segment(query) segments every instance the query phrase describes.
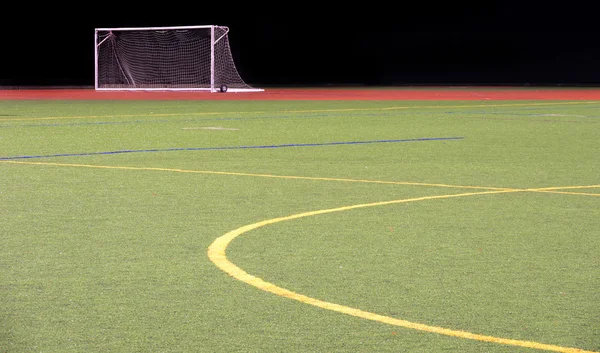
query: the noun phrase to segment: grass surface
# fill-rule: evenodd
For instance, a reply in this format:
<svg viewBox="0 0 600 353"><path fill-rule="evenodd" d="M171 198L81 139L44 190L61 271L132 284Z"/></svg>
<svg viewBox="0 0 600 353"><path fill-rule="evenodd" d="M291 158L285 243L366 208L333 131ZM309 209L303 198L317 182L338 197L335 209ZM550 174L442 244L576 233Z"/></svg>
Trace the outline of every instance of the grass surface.
<svg viewBox="0 0 600 353"><path fill-rule="evenodd" d="M239 235L227 248L227 259L245 271L279 287L323 301L409 322L540 344L533 349L544 350L542 344L600 352L600 238L600 102L300 102L196 101L134 102L0 101L0 296L0 352L222 352L531 352L533 348L448 336L342 314L269 293L228 276L208 259L207 249L218 237L246 225L305 212L396 200L424 199L328 213L275 223ZM512 192L458 197L443 196L503 189Z"/></svg>

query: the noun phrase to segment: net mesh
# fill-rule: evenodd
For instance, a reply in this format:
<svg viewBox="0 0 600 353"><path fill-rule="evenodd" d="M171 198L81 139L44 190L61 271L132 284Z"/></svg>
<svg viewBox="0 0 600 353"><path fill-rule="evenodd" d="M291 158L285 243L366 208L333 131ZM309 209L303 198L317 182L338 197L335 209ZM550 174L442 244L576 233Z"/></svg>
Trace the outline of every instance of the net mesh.
<svg viewBox="0 0 600 353"><path fill-rule="evenodd" d="M252 89L240 76L234 62L229 44L227 27L214 26L214 70L211 70L211 28L171 29L97 30L97 64L96 87L102 89L209 89L213 88L218 89L223 85L235 89ZM214 86L211 87L211 72L214 76Z"/></svg>

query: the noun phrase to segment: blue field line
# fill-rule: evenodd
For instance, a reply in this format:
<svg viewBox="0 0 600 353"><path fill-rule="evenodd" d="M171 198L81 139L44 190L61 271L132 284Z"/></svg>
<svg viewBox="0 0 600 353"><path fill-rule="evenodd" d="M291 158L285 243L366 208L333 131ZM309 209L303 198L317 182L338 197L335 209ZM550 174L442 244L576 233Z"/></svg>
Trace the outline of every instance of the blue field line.
<svg viewBox="0 0 600 353"><path fill-rule="evenodd" d="M200 151L223 150L250 149L268 149L294 147L313 147L339 145L355 145L364 144L387 143L415 142L430 141L435 141L458 140L464 139L464 137L435 137L431 138L397 139L360 141L332 142L320 143L309 143L291 144L271 145L243 146L209 147L201 147L153 149L133 150L123 150L99 152L77 153L69 153L45 155L30 155L16 156L0 157L0 160L35 159L40 158L65 157L104 155L108 155L130 153L167 152L174 151Z"/></svg>

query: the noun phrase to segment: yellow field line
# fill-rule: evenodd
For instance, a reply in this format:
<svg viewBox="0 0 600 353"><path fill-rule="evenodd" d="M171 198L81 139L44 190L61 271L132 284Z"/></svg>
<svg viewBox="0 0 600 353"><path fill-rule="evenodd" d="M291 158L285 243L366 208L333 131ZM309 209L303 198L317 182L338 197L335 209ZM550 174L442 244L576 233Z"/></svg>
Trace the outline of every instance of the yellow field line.
<svg viewBox="0 0 600 353"><path fill-rule="evenodd" d="M74 119L83 119L106 118L111 118L134 117L166 117L171 116L194 115L209 115L228 114L232 114L232 112L228 113L224 112L200 112L198 113L162 113L156 114L152 113L146 114L134 114L112 115L101 115L79 116L59 116L47 117L25 118L16 118L0 119L0 122L5 121L17 121L40 120L51 120Z"/></svg>
<svg viewBox="0 0 600 353"><path fill-rule="evenodd" d="M424 186L452 188L471 189L498 190L512 190L514 189L491 187L468 186L428 183L408 182L388 181L353 179L318 177L294 176L263 174L235 172L213 171L191 170L171 168L145 167L119 166L79 164L44 162L32 162L8 160L0 160L0 163L32 165L61 166L59 167L77 167L88 168L109 169L132 170L161 171L187 173L222 175L244 176L270 178L308 180L329 181L384 184L401 185Z"/></svg>
<svg viewBox="0 0 600 353"><path fill-rule="evenodd" d="M350 210L360 208L456 197L529 191L536 192L561 193L583 195L589 195L585 193L562 192L558 189L589 188L600 187L600 185L555 187L532 189L517 189L467 186L406 182L396 182L334 178L305 177L297 176L282 176L266 174L190 170L169 168L116 166L37 162L11 161L0 161L4 163L15 164L109 169L160 171L209 174L246 176L291 179L355 182L406 185L432 186L454 188L467 188L486 189L490 191L443 195L429 196L364 204L307 212L263 221L245 226L229 232L215 240L208 248L208 256L215 265L236 279L271 293L325 309L384 323L439 334L493 343L567 353L600 353L595 352L528 341L509 339L477 334L417 323L376 314L345 306L316 299L284 289L247 273L226 259L226 248L235 238L249 231L274 223L322 214ZM594 196L600 196L596 194L588 194Z"/></svg>
<svg viewBox="0 0 600 353"><path fill-rule="evenodd" d="M444 195L422 197L364 204L301 213L267 220L244 226L229 232L216 239L208 248L208 257L216 266L234 278L267 292L321 308L365 319L416 330L456 337L492 343L566 353L599 353L590 351L535 342L503 338L427 325L381 315L309 297L277 286L253 275L249 274L228 260L226 256L226 250L229 244L237 237L252 230L275 223L323 214L350 210L360 208L438 199L513 192L517 192L521 190L501 190L499 191L491 191Z"/></svg>
<svg viewBox="0 0 600 353"><path fill-rule="evenodd" d="M535 192L544 193L559 194L570 195L574 195L593 196L600 197L600 193L592 193L574 192L558 191L546 190L526 189L523 191Z"/></svg>
<svg viewBox="0 0 600 353"><path fill-rule="evenodd" d="M576 195L593 196L600 197L600 193L588 193L582 192L560 191L562 190L583 189L587 189L600 188L600 185L582 185L580 186L563 186L557 187L535 188L525 189L524 191L544 193L562 194L569 195Z"/></svg>
<svg viewBox="0 0 600 353"><path fill-rule="evenodd" d="M600 185L580 185L578 186L563 186L549 187L543 188L529 189L532 191L550 191L554 190L575 189L585 189L596 188L600 188Z"/></svg>
<svg viewBox="0 0 600 353"><path fill-rule="evenodd" d="M382 111L412 109L431 109L464 108L490 107L494 108L499 107L543 106L566 105L599 104L600 101L572 101L568 102L554 102L532 103L494 104L453 105L437 105L415 106L402 106L375 108L351 108L329 109L297 110L267 111L241 111L219 112L191 112L169 113L161 113L110 115L71 116L38 117L34 118L12 118L0 119L0 122L9 121L50 120L75 119L112 118L139 117L159 117L180 116L195 115L193 116L212 115L245 114L271 114L294 113L310 113L333 112L373 111Z"/></svg>
<svg viewBox="0 0 600 353"><path fill-rule="evenodd" d="M339 178L317 177L301 176L279 175L252 173L217 171L191 170L172 168L148 167L118 166L81 164L45 162L32 162L8 160L0 160L0 163L31 165L40 165L66 167L75 167L105 169L133 170L148 171L159 171L216 175L244 176L283 179L307 180L322 181L331 181L363 183L415 186L440 187L447 188L488 190L533 192L574 195L595 196L600 196L600 194L594 193L573 192L559 191L565 189L578 189L599 188L600 185L576 186L570 186L539 188L532 188L526 189L499 187L493 187L462 185L455 185L435 183L408 182L400 181L389 181L358 179Z"/></svg>
<svg viewBox="0 0 600 353"><path fill-rule="evenodd" d="M578 189L599 188L600 185L576 186L570 186L539 188L522 189L516 188L493 187L462 185L455 185L435 183L408 182L400 181L388 181L361 179L335 178L321 177L298 176L252 173L217 171L191 170L172 168L148 167L118 166L81 164L45 162L34 162L7 160L0 160L0 163L31 165L40 165L66 167L76 167L87 168L108 169L175 172L220 175L243 176L268 178L325 181L332 181L362 183L415 186L439 187L448 188L489 190L506 191L521 191L575 195L596 196L600 196L600 194L590 193L559 191L565 189Z"/></svg>
<svg viewBox="0 0 600 353"><path fill-rule="evenodd" d="M490 107L494 108L499 107L509 107L532 106L568 105L593 104L598 104L600 101L573 101L569 102L554 102L532 103L522 103L500 104L483 104L461 105L437 105L415 106L399 106L393 107L371 108L347 108L318 110L299 110L281 111L284 112L292 112L296 113L313 112L335 112L358 111L368 111L372 110L379 111L393 110L412 109L424 109L455 108Z"/></svg>

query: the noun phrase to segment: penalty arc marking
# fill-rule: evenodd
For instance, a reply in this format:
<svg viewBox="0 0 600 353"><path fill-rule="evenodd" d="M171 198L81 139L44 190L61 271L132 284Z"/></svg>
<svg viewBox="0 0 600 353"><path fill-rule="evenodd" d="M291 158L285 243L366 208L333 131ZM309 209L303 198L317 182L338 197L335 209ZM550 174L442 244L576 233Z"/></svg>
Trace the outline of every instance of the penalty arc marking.
<svg viewBox="0 0 600 353"><path fill-rule="evenodd" d="M246 272L228 260L226 254L227 247L237 237L252 230L275 223L323 214L344 211L361 208L446 198L528 191L534 190L506 190L499 190L430 196L354 205L330 209L319 210L266 220L252 224L247 225L229 232L216 239L208 248L208 257L216 266L234 278L265 291L284 297L325 309L361 318L411 329L461 338L513 346L565 353L600 353L592 351L528 341L497 337L417 323L369 312L354 308L309 297L272 284Z"/></svg>

